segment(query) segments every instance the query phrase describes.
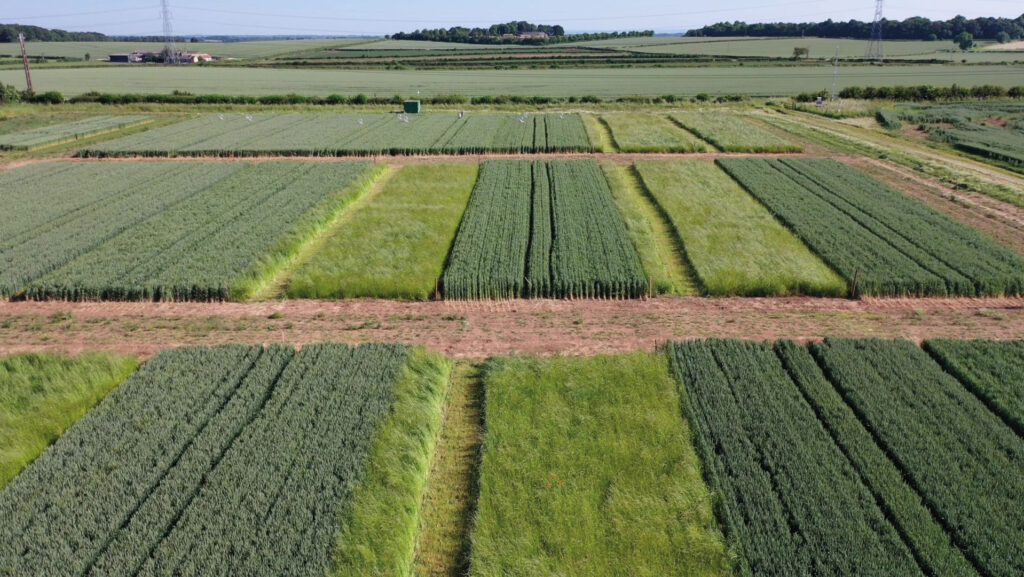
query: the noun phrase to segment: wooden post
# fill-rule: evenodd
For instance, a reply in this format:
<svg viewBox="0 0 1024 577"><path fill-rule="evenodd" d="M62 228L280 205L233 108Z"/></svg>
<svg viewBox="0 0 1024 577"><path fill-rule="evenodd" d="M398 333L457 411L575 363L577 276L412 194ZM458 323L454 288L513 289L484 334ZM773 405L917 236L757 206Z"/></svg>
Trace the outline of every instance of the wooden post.
<svg viewBox="0 0 1024 577"><path fill-rule="evenodd" d="M859 267L855 272L853 283L851 289L851 298L857 298L857 287L859 279Z"/></svg>

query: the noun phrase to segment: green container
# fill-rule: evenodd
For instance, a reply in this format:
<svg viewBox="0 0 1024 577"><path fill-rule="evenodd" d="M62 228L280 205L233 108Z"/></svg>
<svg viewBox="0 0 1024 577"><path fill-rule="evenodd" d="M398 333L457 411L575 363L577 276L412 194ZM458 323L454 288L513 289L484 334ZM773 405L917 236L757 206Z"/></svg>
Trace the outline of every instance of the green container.
<svg viewBox="0 0 1024 577"><path fill-rule="evenodd" d="M408 114L417 114L421 112L421 101L417 100L409 100L404 102L404 112Z"/></svg>

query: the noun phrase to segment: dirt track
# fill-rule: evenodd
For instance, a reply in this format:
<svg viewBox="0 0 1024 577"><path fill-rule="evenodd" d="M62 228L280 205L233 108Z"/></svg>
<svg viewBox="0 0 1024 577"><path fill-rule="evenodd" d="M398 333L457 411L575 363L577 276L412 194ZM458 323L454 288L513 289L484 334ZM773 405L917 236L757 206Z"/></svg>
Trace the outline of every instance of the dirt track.
<svg viewBox="0 0 1024 577"><path fill-rule="evenodd" d="M455 357L480 358L495 354L528 353L591 354L653 348L664 340L710 337L726 337L762 340L788 338L804 341L832 336L905 338L917 341L928 337L1024 339L1024 298L991 299L875 299L857 300L801 298L749 299L659 298L646 301L567 301L433 302L411 303L372 300L239 303L0 303L0 353L40 350L78 351L100 349L147 355L166 347L193 344L286 342L300 344L323 341L360 342L371 340L420 344Z"/></svg>

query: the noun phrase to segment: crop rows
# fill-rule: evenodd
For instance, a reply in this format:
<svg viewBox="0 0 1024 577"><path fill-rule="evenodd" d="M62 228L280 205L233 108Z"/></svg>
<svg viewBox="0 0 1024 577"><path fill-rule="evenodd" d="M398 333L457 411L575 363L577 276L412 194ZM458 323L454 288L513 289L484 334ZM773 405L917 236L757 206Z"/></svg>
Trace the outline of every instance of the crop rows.
<svg viewBox="0 0 1024 577"><path fill-rule="evenodd" d="M0 215L0 223L9 233L0 242L0 295L22 294L32 299L213 300L243 297L277 259L288 252L307 228L315 226L336 205L350 199L335 193L355 181L368 169L365 163L303 164L283 161L251 165L239 163L158 164L148 163L122 163L111 165L54 163L41 170L34 167L23 175L20 169L1 174L0 181L8 185L0 196L11 209Z"/></svg>
<svg viewBox="0 0 1024 577"><path fill-rule="evenodd" d="M592 151L581 117L574 114L546 114L518 116L513 114L469 114L461 119L454 113L399 116L388 114L295 113L246 115L228 114L206 116L89 147L79 152L80 156L216 156L237 157L271 155L286 156L362 156L440 153L452 154L558 152Z"/></svg>
<svg viewBox="0 0 1024 577"><path fill-rule="evenodd" d="M674 112L670 117L681 126L725 152L777 153L792 152L800 152L804 149L799 145L779 137L765 129L733 114L720 112L699 111L701 112Z"/></svg>
<svg viewBox="0 0 1024 577"><path fill-rule="evenodd" d="M683 407L694 429L694 438L708 484L718 495L717 512L730 542L740 553L736 568L740 576L923 575L914 558L852 466L823 427L768 345L731 341L707 341L671 345L669 351L682 386Z"/></svg>
<svg viewBox="0 0 1024 577"><path fill-rule="evenodd" d="M145 122L150 119L145 116L99 116L78 121L58 124L8 134L0 135L0 150L28 150L38 147L72 140Z"/></svg>
<svg viewBox="0 0 1024 577"><path fill-rule="evenodd" d="M967 378L959 383L923 350L907 341L827 339L804 348L786 340L775 345L717 340L669 344L668 351L681 387L684 414L690 418L706 481L719 496L715 511L736 554L739 575L922 575L1006 577L1024 572L1024 513L1017 503L1024 493L1024 438L988 408L994 392L975 388L979 375L998 375L1021 359L1019 343L937 341L925 344L948 367L959 367Z"/></svg>
<svg viewBox="0 0 1024 577"><path fill-rule="evenodd" d="M160 353L82 419L0 493L0 575L323 575L330 565L338 528L338 514L363 473L376 427L391 409L394 384L408 355L403 347L383 345L311 345L296 353L292 348L231 346L189 348Z"/></svg>
<svg viewBox="0 0 1024 577"><path fill-rule="evenodd" d="M716 161L850 284L855 294L894 296L899 295L1016 295L1024 292L1024 259L981 235L855 170L837 162L823 159L773 159L727 158Z"/></svg>
<svg viewBox="0 0 1024 577"><path fill-rule="evenodd" d="M441 280L444 297L459 299L531 297L637 297L647 293L648 287L639 259L616 209L609 188L597 163L592 161L543 161L503 160L484 163L449 256L448 264Z"/></svg>

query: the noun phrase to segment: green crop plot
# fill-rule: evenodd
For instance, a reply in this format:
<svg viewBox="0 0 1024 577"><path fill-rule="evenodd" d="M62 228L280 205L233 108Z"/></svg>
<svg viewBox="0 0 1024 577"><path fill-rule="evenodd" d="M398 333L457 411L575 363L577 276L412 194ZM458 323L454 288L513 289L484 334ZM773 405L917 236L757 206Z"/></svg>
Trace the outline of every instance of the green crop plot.
<svg viewBox="0 0 1024 577"><path fill-rule="evenodd" d="M386 184L381 192L347 216L341 225L287 281L287 296L294 298L341 298L364 297L415 299L425 300L433 295L451 244L477 177L478 166L474 164L442 165L405 166Z"/></svg>
<svg viewBox="0 0 1024 577"><path fill-rule="evenodd" d="M0 150L27 150L69 141L146 122L149 118L145 116L104 116L94 117L74 122L51 125L24 131L0 135Z"/></svg>
<svg viewBox="0 0 1024 577"><path fill-rule="evenodd" d="M265 163L50 163L9 171L0 175L0 199L11 208L0 215L7 236L0 241L0 295L22 294L32 299L199 300L246 298L272 277L316 230L359 192L360 177L372 169L368 163L302 163L281 161Z"/></svg>
<svg viewBox="0 0 1024 577"><path fill-rule="evenodd" d="M601 119L609 129L616 147L623 152L702 152L707 150L706 145L699 139L674 124L663 116L645 113L602 114Z"/></svg>
<svg viewBox="0 0 1024 577"><path fill-rule="evenodd" d="M924 343L924 349L932 355L946 371L953 375L1017 432L1024 437L1024 341L1009 341L1005 342L976 340L971 341L929 340Z"/></svg>
<svg viewBox="0 0 1024 577"><path fill-rule="evenodd" d="M8 575L62 574L72 571L97 575L163 575L238 573L247 575L324 574L333 561L339 518L374 454L376 433L392 419L399 384L410 355L405 347L369 344L356 348L345 345L309 345L296 354L293 348L231 345L212 348L186 348L158 354L82 419L0 493L0 564Z"/></svg>
<svg viewBox="0 0 1024 577"><path fill-rule="evenodd" d="M0 490L48 446L110 391L124 380L138 366L138 361L131 357L100 353L89 353L72 357L48 354L22 354L0 358Z"/></svg>
<svg viewBox="0 0 1024 577"><path fill-rule="evenodd" d="M597 162L584 160L552 161L499 160L485 162L454 241L441 285L443 297L458 299L534 297L640 297L650 290L638 256L613 201L608 185Z"/></svg>
<svg viewBox="0 0 1024 577"><path fill-rule="evenodd" d="M1024 261L1014 253L972 230L856 170L834 161L822 159L796 159L721 158L718 163L849 283L856 294L881 295L1016 295L1024 291Z"/></svg>
<svg viewBox="0 0 1024 577"><path fill-rule="evenodd" d="M528 115L473 113L463 118L453 112L442 114L402 115L371 113L220 114L207 116L93 146L81 151L80 156L260 156L269 155L292 156L330 156L349 155L366 156L435 153L460 154L495 152L511 153L588 151L592 149L581 119L577 114L550 114Z"/></svg>
<svg viewBox="0 0 1024 577"><path fill-rule="evenodd" d="M847 284L732 179L711 162L694 160L636 162L636 167L647 189L668 217L705 292L715 296L738 295L754 296L800 294L827 296L841 296L847 293Z"/></svg>
<svg viewBox="0 0 1024 577"><path fill-rule="evenodd" d="M852 407L898 467L944 523L964 553L985 576L1008 577L1024 573L1024 512L1019 506L1020 495L1024 495L1024 440L913 343L872 340L827 340L822 344L812 343L811 350L845 401Z"/></svg>
<svg viewBox="0 0 1024 577"><path fill-rule="evenodd" d="M484 380L487 412L480 471L480 498L473 531L469 574L475 577L514 575L571 575L606 576L628 574L652 576L681 575L728 575L725 549L713 520L711 492L702 483L688 428L678 412L678 398L663 355L636 354L591 358L497 359L488 364Z"/></svg>
<svg viewBox="0 0 1024 577"><path fill-rule="evenodd" d="M736 115L722 112L699 111L701 112L679 112L671 114L671 118L687 129L712 144L720 150L727 152L769 152L773 153L792 152L799 152L803 150L800 145L787 141L756 125Z"/></svg>

